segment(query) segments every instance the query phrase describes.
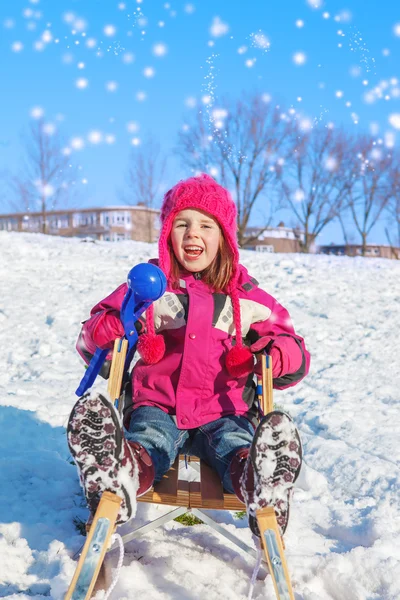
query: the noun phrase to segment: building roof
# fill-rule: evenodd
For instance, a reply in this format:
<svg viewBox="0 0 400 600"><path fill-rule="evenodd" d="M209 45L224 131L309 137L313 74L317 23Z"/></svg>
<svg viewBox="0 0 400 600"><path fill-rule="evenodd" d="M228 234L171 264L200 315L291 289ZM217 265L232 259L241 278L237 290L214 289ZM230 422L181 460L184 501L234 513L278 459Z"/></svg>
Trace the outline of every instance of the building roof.
<svg viewBox="0 0 400 600"><path fill-rule="evenodd" d="M123 206L113 206L91 207L64 209L47 210L45 215L56 215L78 213L84 213L96 211L105 212L105 211L136 210L145 210L151 212L160 213L160 209L152 208L148 208L142 205L127 205ZM42 216L42 211L20 211L15 213L0 214L0 218L13 218L23 216Z"/></svg>

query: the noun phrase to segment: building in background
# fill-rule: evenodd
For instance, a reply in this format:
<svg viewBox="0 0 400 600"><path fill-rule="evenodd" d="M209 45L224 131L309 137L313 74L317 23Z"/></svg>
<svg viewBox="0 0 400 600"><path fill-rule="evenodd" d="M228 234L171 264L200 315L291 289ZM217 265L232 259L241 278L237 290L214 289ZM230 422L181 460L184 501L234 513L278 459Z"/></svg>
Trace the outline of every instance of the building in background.
<svg viewBox="0 0 400 600"><path fill-rule="evenodd" d="M69 237L91 238L95 240L106 241L113 241L132 240L148 242L153 242L158 239L159 231L159 216L160 210L139 205L135 206L116 206L106 207L48 211L45 216L46 220L46 229L48 234ZM38 233L43 231L43 214L29 212L0 215L0 230Z"/></svg>
<svg viewBox="0 0 400 600"><path fill-rule="evenodd" d="M356 244L338 245L333 243L329 245L320 246L319 251L324 254L343 256L362 256L362 246ZM393 247L388 245L368 244L366 248L365 257L375 257L395 259L400 259L400 248Z"/></svg>
<svg viewBox="0 0 400 600"><path fill-rule="evenodd" d="M259 252L297 253L301 251L302 243L304 239L304 233L296 229L285 227L284 223L280 222L277 227L269 227L257 235L260 230L260 227L248 227L246 230L246 237L254 239L243 245L243 249L252 250Z"/></svg>

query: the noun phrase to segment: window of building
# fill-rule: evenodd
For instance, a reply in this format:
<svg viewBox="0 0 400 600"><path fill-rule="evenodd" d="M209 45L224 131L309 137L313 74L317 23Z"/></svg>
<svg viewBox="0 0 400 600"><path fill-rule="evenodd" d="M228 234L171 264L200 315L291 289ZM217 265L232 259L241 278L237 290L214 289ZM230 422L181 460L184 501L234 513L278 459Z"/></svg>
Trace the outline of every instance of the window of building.
<svg viewBox="0 0 400 600"><path fill-rule="evenodd" d="M274 249L273 245L257 245L254 249L258 252L266 252L273 253L274 251Z"/></svg>

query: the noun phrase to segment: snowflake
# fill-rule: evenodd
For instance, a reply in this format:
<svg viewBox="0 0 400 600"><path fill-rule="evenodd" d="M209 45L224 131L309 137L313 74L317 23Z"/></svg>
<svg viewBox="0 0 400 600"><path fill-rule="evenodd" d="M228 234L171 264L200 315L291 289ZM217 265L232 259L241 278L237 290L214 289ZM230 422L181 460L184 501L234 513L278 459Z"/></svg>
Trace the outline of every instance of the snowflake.
<svg viewBox="0 0 400 600"><path fill-rule="evenodd" d="M24 47L21 41L15 41L11 46L11 50L14 52L20 52L22 51Z"/></svg>
<svg viewBox="0 0 400 600"><path fill-rule="evenodd" d="M185 105L189 108L195 108L197 104L196 98L194 97L187 97L185 101Z"/></svg>
<svg viewBox="0 0 400 600"><path fill-rule="evenodd" d="M106 83L106 87L107 91L111 92L115 92L116 91L118 87L118 83L114 81L110 81Z"/></svg>
<svg viewBox="0 0 400 600"><path fill-rule="evenodd" d="M125 53L122 57L123 62L126 64L132 64L130 63L134 62L135 58L134 54L133 54L129 52L127 53Z"/></svg>
<svg viewBox="0 0 400 600"><path fill-rule="evenodd" d="M139 125L138 123L134 121L131 121L127 123L127 130L131 133L136 133L139 129Z"/></svg>
<svg viewBox="0 0 400 600"><path fill-rule="evenodd" d="M76 80L75 84L78 89L83 89L87 88L88 84L88 80L85 78L80 78Z"/></svg>
<svg viewBox="0 0 400 600"><path fill-rule="evenodd" d="M30 112L31 117L38 119L42 118L44 115L44 109L41 107L39 106L35 106L37 107L33 107Z"/></svg>
<svg viewBox="0 0 400 600"><path fill-rule="evenodd" d="M300 66L305 64L307 59L307 58L304 52L298 51L293 56L293 61L296 65Z"/></svg>
<svg viewBox="0 0 400 600"><path fill-rule="evenodd" d="M70 143L71 147L75 150L80 150L84 148L85 144L83 139L79 137L76 137L72 138Z"/></svg>
<svg viewBox="0 0 400 600"><path fill-rule="evenodd" d="M166 45L162 43L158 43L153 46L153 54L156 56L160 57L165 56L168 50Z"/></svg>
<svg viewBox="0 0 400 600"><path fill-rule="evenodd" d="M111 37L115 35L116 33L116 28L114 25L108 24L110 25L106 25L103 30L105 35L108 37Z"/></svg>
<svg viewBox="0 0 400 600"><path fill-rule="evenodd" d="M221 37L227 34L229 30L229 25L223 22L222 21L219 17L214 17L212 24L209 30L212 37Z"/></svg>
<svg viewBox="0 0 400 600"><path fill-rule="evenodd" d="M143 74L146 78L150 78L154 77L155 73L155 69L152 67L145 67L144 71L143 69Z"/></svg>
<svg viewBox="0 0 400 600"><path fill-rule="evenodd" d="M93 144L98 144L102 141L103 137L103 135L100 131L96 130L91 130L93 131L90 131L87 137L89 142Z"/></svg>

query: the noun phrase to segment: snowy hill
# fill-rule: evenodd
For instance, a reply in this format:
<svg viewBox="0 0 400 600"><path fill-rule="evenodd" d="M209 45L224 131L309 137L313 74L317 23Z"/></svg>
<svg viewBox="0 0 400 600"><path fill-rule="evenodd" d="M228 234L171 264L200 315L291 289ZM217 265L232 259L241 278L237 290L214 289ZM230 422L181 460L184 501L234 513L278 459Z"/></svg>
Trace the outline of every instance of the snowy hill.
<svg viewBox="0 0 400 600"><path fill-rule="evenodd" d="M306 463L296 489L286 541L287 554L297 600L398 600L400 596L400 509L399 505L400 419L399 333L400 321L400 265L397 261L296 255L269 255L241 252L242 261L264 288L289 309L298 332L305 337L313 359L310 377L293 389L275 393L275 401L293 416L302 435ZM123 281L131 267L156 255L156 246L133 242L109 243L83 243L79 240L0 232L0 321L3 359L0 374L0 457L1 471L0 506L0 598L61 600L75 568L72 556L83 542L72 521L86 518L87 512L66 444L65 425L75 399L74 391L83 373L82 363L74 348L80 325L93 305ZM204 525L189 528L174 522L127 545L124 565L112 599L245 600L254 562ZM246 541L253 543L246 522L229 513L216 513L216 518ZM256 582L255 599L274 599L270 579ZM165 508L139 505L137 522L162 514Z"/></svg>

